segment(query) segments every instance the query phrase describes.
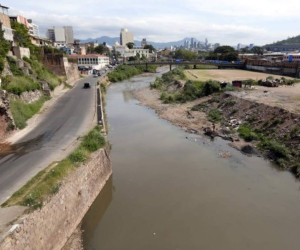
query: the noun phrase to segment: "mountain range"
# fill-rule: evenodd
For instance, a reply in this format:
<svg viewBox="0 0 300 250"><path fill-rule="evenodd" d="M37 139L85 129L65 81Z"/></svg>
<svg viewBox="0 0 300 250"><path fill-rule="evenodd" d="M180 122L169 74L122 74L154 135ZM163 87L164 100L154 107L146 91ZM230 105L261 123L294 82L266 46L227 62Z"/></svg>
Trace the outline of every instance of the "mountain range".
<svg viewBox="0 0 300 250"><path fill-rule="evenodd" d="M187 40L191 41L191 38L185 38L179 41L169 42L160 43L158 42L147 41L147 44L151 45L155 48L163 48L173 46L179 46L184 45L184 41ZM103 37L93 38L89 38L85 40L81 40L81 43L85 43L89 42L96 41L99 43L101 43L105 42L109 45L112 46L116 43L114 42L119 42L120 38L118 37L113 37L113 38L106 36L101 36ZM134 39L135 46L141 46L141 41L135 40Z"/></svg>

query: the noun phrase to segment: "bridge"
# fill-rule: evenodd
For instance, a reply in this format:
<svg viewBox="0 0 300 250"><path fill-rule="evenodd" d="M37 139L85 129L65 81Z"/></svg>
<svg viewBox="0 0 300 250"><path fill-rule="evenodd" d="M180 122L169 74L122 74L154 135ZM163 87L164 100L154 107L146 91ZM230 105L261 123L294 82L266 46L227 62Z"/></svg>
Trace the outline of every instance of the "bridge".
<svg viewBox="0 0 300 250"><path fill-rule="evenodd" d="M208 61L207 62L199 61L178 62L174 61L164 61L162 62L130 62L124 63L125 65L134 66L146 66L146 71L148 71L148 66L151 65L158 65L160 66L165 65L169 65L170 66L170 70L172 70L172 66L179 66L192 65L194 69L197 69L197 65L214 66L218 67L218 69L226 69L230 68L239 69L245 68L245 64L243 63L237 63L223 62L221 61L216 63Z"/></svg>

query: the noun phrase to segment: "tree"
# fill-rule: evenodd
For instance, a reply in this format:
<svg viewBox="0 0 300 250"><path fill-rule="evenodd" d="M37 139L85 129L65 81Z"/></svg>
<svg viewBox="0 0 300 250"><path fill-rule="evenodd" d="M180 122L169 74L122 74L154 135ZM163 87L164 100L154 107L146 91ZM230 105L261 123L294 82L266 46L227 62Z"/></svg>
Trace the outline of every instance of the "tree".
<svg viewBox="0 0 300 250"><path fill-rule="evenodd" d="M179 49L175 51L175 53L174 57L177 59L190 60L195 60L193 59L197 58L197 54L191 51L182 49Z"/></svg>
<svg viewBox="0 0 300 250"><path fill-rule="evenodd" d="M95 51L95 49L91 46L90 45L87 49L87 53L90 54L94 53Z"/></svg>
<svg viewBox="0 0 300 250"><path fill-rule="evenodd" d="M130 49L133 49L134 45L134 43L130 42L125 45Z"/></svg>
<svg viewBox="0 0 300 250"><path fill-rule="evenodd" d="M236 52L229 52L227 53L223 53L219 58L219 60L227 61L231 62L232 61L237 61L238 59L238 53Z"/></svg>
<svg viewBox="0 0 300 250"><path fill-rule="evenodd" d="M156 51L156 49L152 46L154 45L146 45L145 44L144 49L149 49L150 54L151 53Z"/></svg>
<svg viewBox="0 0 300 250"><path fill-rule="evenodd" d="M252 53L259 55L263 55L264 52L262 47L256 46L254 46L251 51L252 51Z"/></svg>
<svg viewBox="0 0 300 250"><path fill-rule="evenodd" d="M230 53L235 52L234 48L230 46L224 45L226 46L221 46L215 49L214 52L216 54Z"/></svg>
<svg viewBox="0 0 300 250"><path fill-rule="evenodd" d="M23 47L30 48L31 58L32 56L39 60L42 60L41 51L41 47L36 46L31 43L30 34L29 36L28 30L24 25L17 22L13 22L12 21L11 26L14 31L14 40L18 46Z"/></svg>
<svg viewBox="0 0 300 250"><path fill-rule="evenodd" d="M14 40L18 46L23 47L28 47L31 43L30 37L28 31L28 30L24 25L17 22L13 22L12 21L11 26L14 31Z"/></svg>
<svg viewBox="0 0 300 250"><path fill-rule="evenodd" d="M2 24L0 21L0 71L1 73L4 68L4 60L6 56L6 55L10 49L10 43L6 40L4 38L4 31L2 29Z"/></svg>
<svg viewBox="0 0 300 250"><path fill-rule="evenodd" d="M109 50L108 47L104 46L106 45L100 44L99 46L95 47L94 51L100 54L107 53L108 53Z"/></svg>
<svg viewBox="0 0 300 250"><path fill-rule="evenodd" d="M248 46L239 50L241 51L239 52L244 53L249 53L250 51Z"/></svg>

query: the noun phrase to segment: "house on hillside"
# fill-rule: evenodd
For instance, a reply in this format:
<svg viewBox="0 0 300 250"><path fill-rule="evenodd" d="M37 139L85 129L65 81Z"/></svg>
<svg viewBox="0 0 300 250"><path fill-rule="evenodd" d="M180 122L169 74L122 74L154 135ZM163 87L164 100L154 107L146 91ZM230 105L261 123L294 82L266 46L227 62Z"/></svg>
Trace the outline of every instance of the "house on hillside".
<svg viewBox="0 0 300 250"><path fill-rule="evenodd" d="M10 19L8 14L8 10L9 8L0 4L0 21L2 25L2 29L4 32L4 39L9 40L7 41L13 42L13 30L11 28L11 24Z"/></svg>

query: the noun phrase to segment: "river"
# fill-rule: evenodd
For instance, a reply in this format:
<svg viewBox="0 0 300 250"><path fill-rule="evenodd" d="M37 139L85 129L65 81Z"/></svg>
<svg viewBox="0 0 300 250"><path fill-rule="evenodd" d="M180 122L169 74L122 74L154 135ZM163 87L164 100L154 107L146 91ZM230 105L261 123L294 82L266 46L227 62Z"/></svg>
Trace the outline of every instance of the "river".
<svg viewBox="0 0 300 250"><path fill-rule="evenodd" d="M111 157L113 169L113 175L92 206L82 222L84 248L90 250L194 250L212 250L295 250L299 250L300 216L300 183L290 173L279 170L261 157L249 157L228 146L226 141L219 138L211 141L203 137L187 133L157 116L153 110L139 105L131 92L135 89L148 86L156 76L138 77L109 86L107 94L107 108L109 131L109 140L112 145ZM219 153L227 150L234 156L229 159L220 158Z"/></svg>

